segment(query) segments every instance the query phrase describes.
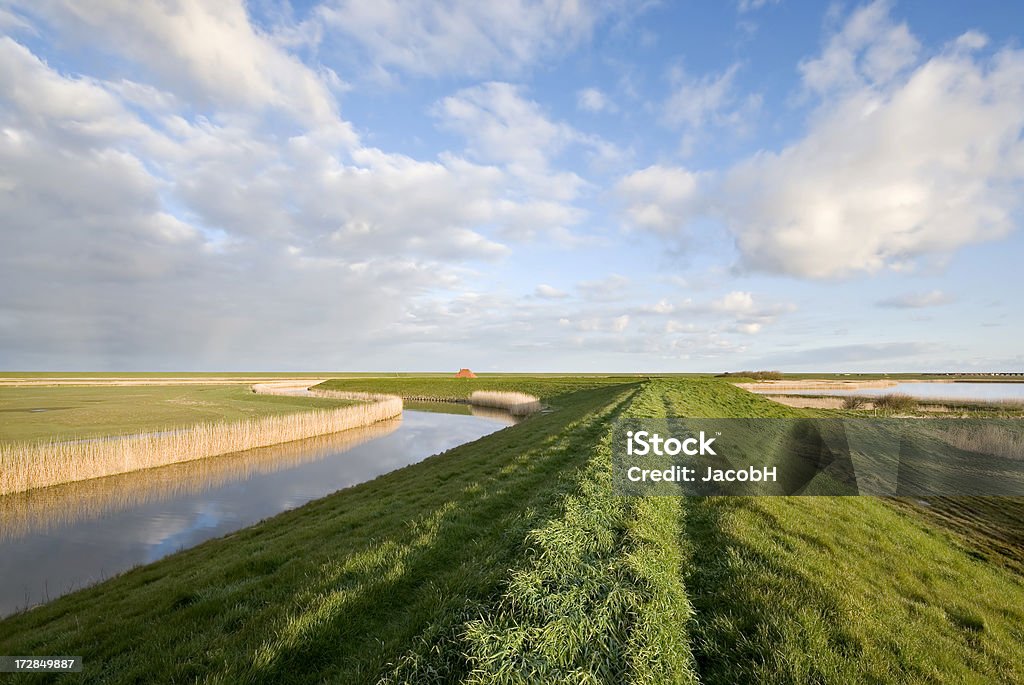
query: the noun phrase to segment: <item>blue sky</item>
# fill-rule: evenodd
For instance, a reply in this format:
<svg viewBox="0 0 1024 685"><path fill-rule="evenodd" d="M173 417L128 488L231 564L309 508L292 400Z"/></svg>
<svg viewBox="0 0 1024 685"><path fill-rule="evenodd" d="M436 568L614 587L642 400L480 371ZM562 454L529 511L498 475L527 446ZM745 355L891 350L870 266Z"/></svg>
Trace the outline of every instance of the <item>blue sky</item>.
<svg viewBox="0 0 1024 685"><path fill-rule="evenodd" d="M449 2L331 0L326 2L43 2L0 3L0 369L302 370L709 371L749 368L820 371L1021 370L1021 212L1024 166L1024 7L1016 3L825 3L776 0L692 3L559 1Z"/></svg>

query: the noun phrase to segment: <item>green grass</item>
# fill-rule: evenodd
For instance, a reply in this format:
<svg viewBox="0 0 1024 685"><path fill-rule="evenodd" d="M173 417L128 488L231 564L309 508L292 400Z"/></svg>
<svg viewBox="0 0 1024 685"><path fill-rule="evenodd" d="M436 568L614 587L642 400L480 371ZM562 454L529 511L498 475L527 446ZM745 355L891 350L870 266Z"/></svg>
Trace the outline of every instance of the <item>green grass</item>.
<svg viewBox="0 0 1024 685"><path fill-rule="evenodd" d="M508 374L510 375L482 375L475 379L446 377L434 378L420 376L387 378L349 378L329 380L316 387L328 390L367 392L378 392L397 395L407 398L435 398L439 400L467 400L473 391L484 390L520 392L532 395L543 400L558 395L583 389L621 385L625 382L633 382L641 379L625 376L529 376Z"/></svg>
<svg viewBox="0 0 1024 685"><path fill-rule="evenodd" d="M0 442L15 442L86 437L144 432L205 422L228 421L274 414L297 412L319 407L343 406L351 402L321 398L257 395L251 392L248 385L218 385L204 386L172 385L120 386L87 386L0 387Z"/></svg>
<svg viewBox="0 0 1024 685"><path fill-rule="evenodd" d="M611 491L609 422L617 416L770 417L837 416L829 412L792 409L738 389L723 380L700 378L641 379L500 377L469 380L415 378L331 380L331 388L462 398L474 389L513 390L541 396L553 411L435 457L0 622L0 654L82 654L86 658L85 682L195 682L222 683L364 682L908 683L1024 682L1024 581L1012 564L997 563L997 554L1021 556L1020 501L959 501L931 507L873 498L619 498Z"/></svg>
<svg viewBox="0 0 1024 685"><path fill-rule="evenodd" d="M896 502L871 498L778 497L774 498L692 498L684 501L684 541L689 552L684 580L696 615L691 638L702 683L879 682L1018 682L1024 678L1024 585L1019 575L978 558L970 547L931 520L910 514ZM692 383L652 384L648 392L662 392L673 411L704 416L809 415L807 411L781 406L739 390Z"/></svg>
<svg viewBox="0 0 1024 685"><path fill-rule="evenodd" d="M606 425L606 415L628 398L634 386L620 384L548 399L557 410L274 518L262 524L200 546L0 622L0 654L80 653L87 659L85 682L194 682L240 683L371 682L395 669L405 655L418 651L431 634L441 633L500 594L507 570L525 557L528 533L556 515L563 496L574 487ZM82 682L80 676L65 676L66 682Z"/></svg>

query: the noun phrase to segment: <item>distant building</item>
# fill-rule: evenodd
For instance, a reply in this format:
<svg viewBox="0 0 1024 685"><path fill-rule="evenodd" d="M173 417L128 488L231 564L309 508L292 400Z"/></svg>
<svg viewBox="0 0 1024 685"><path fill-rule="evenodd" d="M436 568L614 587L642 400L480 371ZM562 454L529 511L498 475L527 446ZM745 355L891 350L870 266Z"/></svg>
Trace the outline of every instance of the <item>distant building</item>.
<svg viewBox="0 0 1024 685"><path fill-rule="evenodd" d="M457 378L476 378L476 374L471 371L471 370L467 368L463 368L454 376Z"/></svg>

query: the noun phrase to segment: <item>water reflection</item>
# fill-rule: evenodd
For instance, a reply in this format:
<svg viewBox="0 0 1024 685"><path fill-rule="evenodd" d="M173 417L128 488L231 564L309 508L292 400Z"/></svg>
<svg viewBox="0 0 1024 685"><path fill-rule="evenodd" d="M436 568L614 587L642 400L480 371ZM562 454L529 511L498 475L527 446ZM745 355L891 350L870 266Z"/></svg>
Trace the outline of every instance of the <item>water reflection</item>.
<svg viewBox="0 0 1024 685"><path fill-rule="evenodd" d="M521 421L523 417L514 416L505 409L473 405L463 402L423 402L405 401L404 405L407 410L423 411L433 413L440 413L460 415L471 415L502 423L508 426L514 425Z"/></svg>
<svg viewBox="0 0 1024 685"><path fill-rule="evenodd" d="M39 603L174 552L239 529L276 514L487 435L514 421L504 416L500 422L476 415L405 411L402 419L328 436L219 457L0 497L0 616Z"/></svg>
<svg viewBox="0 0 1024 685"><path fill-rule="evenodd" d="M353 430L217 457L27 491L0 497L0 541L15 539L31 533L43 533L53 529L145 504L158 502L211 489L230 481L246 480L254 476L283 470L348 450L374 439L386 436L400 428L401 419L393 419Z"/></svg>

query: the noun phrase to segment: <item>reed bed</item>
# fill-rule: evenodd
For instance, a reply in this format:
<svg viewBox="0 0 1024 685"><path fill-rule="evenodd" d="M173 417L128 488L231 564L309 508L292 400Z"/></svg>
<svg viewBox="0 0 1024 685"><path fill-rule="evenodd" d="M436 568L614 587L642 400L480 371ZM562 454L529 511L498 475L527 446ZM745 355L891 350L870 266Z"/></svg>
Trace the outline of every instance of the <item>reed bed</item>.
<svg viewBox="0 0 1024 685"><path fill-rule="evenodd" d="M979 426L975 424L971 426L958 427L942 432L940 437L946 443L961 450L1015 459L1024 459L1024 430L1020 427L1015 427L995 425L985 425Z"/></svg>
<svg viewBox="0 0 1024 685"><path fill-rule="evenodd" d="M231 422L203 423L177 430L85 440L0 445L0 495L64 483L107 476L294 441L369 425L399 416L402 411L402 398L387 396L383 398L350 406L281 415L266 416Z"/></svg>
<svg viewBox="0 0 1024 685"><path fill-rule="evenodd" d="M394 418L364 427L222 456L212 459L194 460L143 471L135 471L109 477L70 482L52 487L34 489L0 497L0 541L19 538L30 533L46 532L58 527L95 518L132 507L162 501L207 490L229 482L246 480L254 476L271 473L320 460L332 454L349 450L359 445L391 434L401 426L401 418Z"/></svg>
<svg viewBox="0 0 1024 685"><path fill-rule="evenodd" d="M506 410L514 416L520 416L529 414L539 411L542 406L538 398L528 394L519 392L483 391L473 391L469 399L470 404L478 406L498 408Z"/></svg>
<svg viewBox="0 0 1024 685"><path fill-rule="evenodd" d="M323 390L312 388L307 389L311 396L332 399L337 399L364 402L402 401L401 397L387 394L349 391Z"/></svg>
<svg viewBox="0 0 1024 685"><path fill-rule="evenodd" d="M1011 398L1003 399L987 399L981 398L975 399L951 397L918 398L921 404L934 405L939 405L954 409L963 408L967 409L978 408L989 408L999 410L1024 410L1024 400Z"/></svg>
<svg viewBox="0 0 1024 685"><path fill-rule="evenodd" d="M987 409L1013 411L1024 410L1024 399L997 399L946 397L917 397L901 393L890 393L881 395L809 395L805 397L828 397L841 400L843 409L857 409L870 408L908 411L918 408L938 407L951 410L956 409Z"/></svg>

